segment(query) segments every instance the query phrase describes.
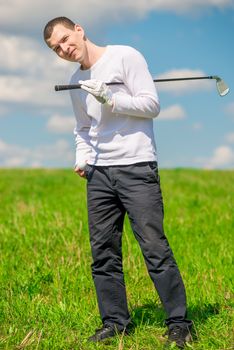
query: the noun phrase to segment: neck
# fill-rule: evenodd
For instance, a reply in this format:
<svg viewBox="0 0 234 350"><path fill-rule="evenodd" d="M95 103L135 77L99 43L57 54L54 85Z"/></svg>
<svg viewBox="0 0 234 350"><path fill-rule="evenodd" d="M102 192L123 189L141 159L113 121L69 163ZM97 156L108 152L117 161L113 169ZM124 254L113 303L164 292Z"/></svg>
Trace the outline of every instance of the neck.
<svg viewBox="0 0 234 350"><path fill-rule="evenodd" d="M82 71L83 70L86 70L92 67L104 53L106 49L106 47L101 47L96 45L87 39L86 44L86 53L82 62L80 62Z"/></svg>

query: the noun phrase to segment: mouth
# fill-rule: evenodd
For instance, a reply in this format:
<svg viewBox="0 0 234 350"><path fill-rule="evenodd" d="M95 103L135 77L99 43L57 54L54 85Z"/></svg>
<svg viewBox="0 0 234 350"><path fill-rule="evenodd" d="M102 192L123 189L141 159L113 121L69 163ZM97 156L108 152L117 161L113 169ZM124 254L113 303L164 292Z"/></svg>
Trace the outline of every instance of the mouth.
<svg viewBox="0 0 234 350"><path fill-rule="evenodd" d="M76 49L74 48L69 55L69 58L72 58L73 54Z"/></svg>

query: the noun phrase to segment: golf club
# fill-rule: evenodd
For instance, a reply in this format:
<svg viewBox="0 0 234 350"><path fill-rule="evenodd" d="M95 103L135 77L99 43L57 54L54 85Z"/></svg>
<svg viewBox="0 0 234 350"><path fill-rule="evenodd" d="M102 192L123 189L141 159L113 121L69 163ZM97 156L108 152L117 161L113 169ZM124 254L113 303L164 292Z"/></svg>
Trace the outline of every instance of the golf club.
<svg viewBox="0 0 234 350"><path fill-rule="evenodd" d="M224 96L229 92L229 88L224 81L220 77L216 76L203 76L199 77L186 77L176 78L156 79L152 80L155 82L165 82L178 81L193 80L212 79L216 80L216 84L217 90L220 96ZM81 88L81 84L75 84L71 85L55 85L55 91L77 89ZM106 85L113 85L124 84L123 82L107 82Z"/></svg>

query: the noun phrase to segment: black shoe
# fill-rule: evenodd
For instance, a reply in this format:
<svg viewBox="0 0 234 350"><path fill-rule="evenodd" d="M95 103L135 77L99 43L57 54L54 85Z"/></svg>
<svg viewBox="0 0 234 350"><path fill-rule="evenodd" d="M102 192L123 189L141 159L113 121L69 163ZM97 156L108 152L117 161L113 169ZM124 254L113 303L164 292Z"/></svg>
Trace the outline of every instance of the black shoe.
<svg viewBox="0 0 234 350"><path fill-rule="evenodd" d="M192 341L192 337L190 332L189 327L176 325L172 327L171 327L166 334L168 335L168 340L167 338L166 346L169 346L173 344L173 343L179 348L184 348L187 342L191 342Z"/></svg>
<svg viewBox="0 0 234 350"><path fill-rule="evenodd" d="M107 325L104 325L101 329L97 329L94 335L88 338L88 341L91 342L99 342L109 338L111 338L117 335L118 334L122 333L122 332L118 330Z"/></svg>

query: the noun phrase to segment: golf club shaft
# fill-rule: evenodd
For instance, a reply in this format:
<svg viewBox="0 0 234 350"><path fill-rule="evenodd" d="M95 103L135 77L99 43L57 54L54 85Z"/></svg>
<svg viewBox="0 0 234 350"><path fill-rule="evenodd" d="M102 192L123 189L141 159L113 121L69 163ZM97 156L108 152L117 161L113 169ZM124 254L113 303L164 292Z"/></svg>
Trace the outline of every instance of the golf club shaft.
<svg viewBox="0 0 234 350"><path fill-rule="evenodd" d="M164 82L179 81L192 80L211 79L215 79L218 77L214 76L203 76L199 77L189 77L173 78L159 79L155 79L152 81L157 82ZM68 85L55 85L55 91L69 90L73 89L77 89L81 88L81 84L72 84ZM124 84L123 82L107 82L106 85L115 85Z"/></svg>

